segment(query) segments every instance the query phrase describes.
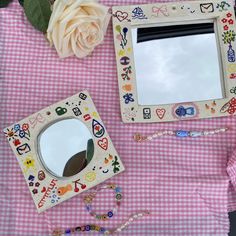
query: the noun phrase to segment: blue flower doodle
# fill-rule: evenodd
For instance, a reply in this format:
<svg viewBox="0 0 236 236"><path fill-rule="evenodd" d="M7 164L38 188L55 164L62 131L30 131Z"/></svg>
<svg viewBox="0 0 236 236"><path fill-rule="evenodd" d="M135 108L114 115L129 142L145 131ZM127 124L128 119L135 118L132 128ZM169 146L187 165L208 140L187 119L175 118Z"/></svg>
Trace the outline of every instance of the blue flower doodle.
<svg viewBox="0 0 236 236"><path fill-rule="evenodd" d="M20 128L20 124L15 124L14 127L14 129L16 132L20 130L21 126Z"/></svg>
<svg viewBox="0 0 236 236"><path fill-rule="evenodd" d="M123 97L125 100L125 104L128 104L130 102L134 102L134 99L132 98L133 94L129 93L125 94Z"/></svg>

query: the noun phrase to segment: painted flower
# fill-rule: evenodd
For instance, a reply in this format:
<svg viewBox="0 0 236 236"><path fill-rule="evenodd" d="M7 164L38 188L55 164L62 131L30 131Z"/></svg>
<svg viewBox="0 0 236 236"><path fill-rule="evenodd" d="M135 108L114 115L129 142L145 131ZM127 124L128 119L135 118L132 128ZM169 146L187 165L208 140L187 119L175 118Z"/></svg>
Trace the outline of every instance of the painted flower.
<svg viewBox="0 0 236 236"><path fill-rule="evenodd" d="M227 21L226 17L225 19L224 17L222 20L223 23L226 23Z"/></svg>
<svg viewBox="0 0 236 236"><path fill-rule="evenodd" d="M224 27L224 30L228 30L229 28L226 24Z"/></svg>
<svg viewBox="0 0 236 236"><path fill-rule="evenodd" d="M234 22L231 18L228 22L228 23L232 25Z"/></svg>
<svg viewBox="0 0 236 236"><path fill-rule="evenodd" d="M47 37L49 41L55 48L59 56L63 58L70 56L75 55L79 58L82 58L88 55L93 51L96 46L102 43L104 38L110 18L110 14L108 12L108 8L96 2L96 0L66 0L56 0L54 4L52 14L49 23L47 31Z"/></svg>
<svg viewBox="0 0 236 236"><path fill-rule="evenodd" d="M29 124L24 123L22 126L22 130L27 131L29 128Z"/></svg>
<svg viewBox="0 0 236 236"><path fill-rule="evenodd" d="M24 138L25 136L25 131L24 130L20 130L19 134L20 138Z"/></svg>
<svg viewBox="0 0 236 236"><path fill-rule="evenodd" d="M231 13L227 13L226 17L227 16L229 18L233 15Z"/></svg>
<svg viewBox="0 0 236 236"><path fill-rule="evenodd" d="M14 129L16 132L20 130L20 124L15 124L14 127Z"/></svg>

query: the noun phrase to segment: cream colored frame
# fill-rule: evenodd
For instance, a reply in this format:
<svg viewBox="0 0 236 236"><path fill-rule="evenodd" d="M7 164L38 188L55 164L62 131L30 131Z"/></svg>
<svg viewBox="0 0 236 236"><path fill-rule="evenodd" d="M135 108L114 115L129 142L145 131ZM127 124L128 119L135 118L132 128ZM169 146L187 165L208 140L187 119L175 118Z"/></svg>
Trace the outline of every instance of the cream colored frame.
<svg viewBox="0 0 236 236"><path fill-rule="evenodd" d="M113 26L115 49L117 64L118 79L121 111L122 120L126 123L141 122L165 122L192 119L219 117L232 115L236 113L236 87L235 36L231 37L231 42L226 42L226 35L235 34L235 18L233 5L229 2L221 1L182 1L184 2L161 3L157 3L141 5L127 6L119 6L113 7ZM222 70L221 74L222 80L222 89L225 95L223 99L212 100L196 102L191 102L175 104L148 106L138 105L135 72L135 68L132 44L131 31L132 27L141 27L171 25L210 22L214 22L217 41ZM230 44L234 53L228 55Z"/></svg>
<svg viewBox="0 0 236 236"><path fill-rule="evenodd" d="M118 155L106 130L91 98L87 91L83 91L71 97L50 106L24 119L5 129L4 132L17 159L21 168L37 209L39 213L64 201L84 191L89 189L123 171L124 167ZM55 176L46 169L41 161L38 149L38 138L43 129L60 120L75 118L83 122L90 131L94 142L94 154L93 158L87 166L79 173L75 176L63 178L59 178ZM65 191L59 192L63 187Z"/></svg>

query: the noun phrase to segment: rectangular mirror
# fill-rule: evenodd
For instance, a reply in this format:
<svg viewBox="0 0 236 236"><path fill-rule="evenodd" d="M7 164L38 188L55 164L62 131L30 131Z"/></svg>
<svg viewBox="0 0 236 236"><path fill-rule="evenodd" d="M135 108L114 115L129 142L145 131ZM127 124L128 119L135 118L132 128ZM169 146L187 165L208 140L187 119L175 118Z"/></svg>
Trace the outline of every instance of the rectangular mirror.
<svg viewBox="0 0 236 236"><path fill-rule="evenodd" d="M234 28L235 22L233 6L225 5L224 10L218 2L212 1L208 3L203 2L182 2L149 4L136 6L113 7L113 21L114 39L116 52L122 120L126 122L161 122L188 119L206 118L231 115L236 112L232 104L234 97L233 89L236 85L235 81L236 75L235 52L235 33Z"/></svg>
<svg viewBox="0 0 236 236"><path fill-rule="evenodd" d="M143 28L151 34L142 35L142 28L132 28L132 39L135 67L137 88L138 102L139 105L145 105L168 104L199 101L221 99L225 96L224 95L221 84L221 68L219 58L215 33L210 33L191 35L187 33L182 36L174 36L155 40L155 36L159 31L157 26L157 32L153 34L153 28Z"/></svg>

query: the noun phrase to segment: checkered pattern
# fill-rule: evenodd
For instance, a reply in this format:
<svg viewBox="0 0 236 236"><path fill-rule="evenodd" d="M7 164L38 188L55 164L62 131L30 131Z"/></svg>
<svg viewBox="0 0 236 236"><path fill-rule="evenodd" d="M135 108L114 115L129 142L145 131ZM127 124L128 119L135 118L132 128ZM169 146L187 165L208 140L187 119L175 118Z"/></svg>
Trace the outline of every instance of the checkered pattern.
<svg viewBox="0 0 236 236"><path fill-rule="evenodd" d="M18 164L4 136L0 135L0 187L1 191L0 200L1 205L0 218L0 235L46 236L50 234L53 229L59 227L66 228L91 223L97 223L111 228L118 225L131 214L139 210L150 210L151 215L135 222L122 235L148 236L170 236L174 235L183 236L190 236L227 235L229 224L227 212L236 209L236 160L235 146L236 136L236 118L232 117L161 124L125 124L121 123L115 58L111 23L103 45L99 46L90 57L80 60L74 57L63 60L59 59L54 49L50 48L43 35L31 27L26 19L18 1L14 1L8 8L0 10L0 104L1 109L0 124L1 129L27 116L48 105L70 96L83 89L87 89L90 93L113 141L126 167L126 171L111 180L123 188L124 199L116 216L111 220L105 223L96 221L86 212L80 195L40 214L37 213L33 202ZM148 143L135 143L132 138L135 132L152 134L154 130L173 130L180 129L199 130L212 129L221 127L231 127L229 132L217 135L192 139L178 139L174 137L163 137ZM106 0L102 1L107 6L155 2L146 0ZM111 205L109 193L103 193L97 201L96 206L100 206L102 212Z"/></svg>

